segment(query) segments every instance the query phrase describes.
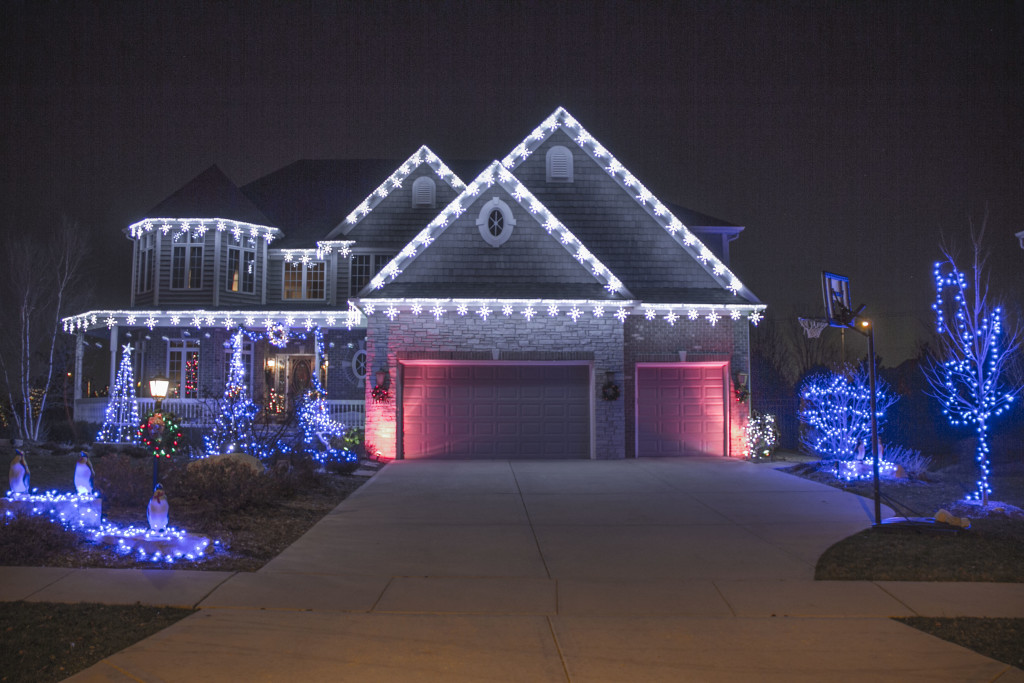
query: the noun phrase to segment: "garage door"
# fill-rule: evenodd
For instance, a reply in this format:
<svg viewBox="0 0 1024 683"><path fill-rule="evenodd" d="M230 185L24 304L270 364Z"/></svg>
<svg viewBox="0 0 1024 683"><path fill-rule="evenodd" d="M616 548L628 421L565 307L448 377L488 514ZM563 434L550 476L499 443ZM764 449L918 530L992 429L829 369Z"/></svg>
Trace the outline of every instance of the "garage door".
<svg viewBox="0 0 1024 683"><path fill-rule="evenodd" d="M637 366L637 456L676 456L709 455L724 456L726 452L726 368L724 364L700 363L689 363L669 366Z"/></svg>
<svg viewBox="0 0 1024 683"><path fill-rule="evenodd" d="M403 455L407 458L588 458L590 451L590 370L588 365L522 365L457 363L453 364L409 364L403 366L402 414Z"/></svg>

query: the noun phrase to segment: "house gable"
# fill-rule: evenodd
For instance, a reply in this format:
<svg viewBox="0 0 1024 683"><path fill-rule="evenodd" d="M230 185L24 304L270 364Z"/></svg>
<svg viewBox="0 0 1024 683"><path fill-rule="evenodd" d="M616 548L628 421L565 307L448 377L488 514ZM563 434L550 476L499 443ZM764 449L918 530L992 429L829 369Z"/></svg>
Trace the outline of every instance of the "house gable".
<svg viewBox="0 0 1024 683"><path fill-rule="evenodd" d="M619 279L552 213L512 174L495 162L482 173L425 228L373 279L359 296L482 297L511 298L533 297L598 299L632 298ZM500 199L511 212L515 225L508 241L495 248L482 236L478 221L482 220L481 209L494 199Z"/></svg>
<svg viewBox="0 0 1024 683"><path fill-rule="evenodd" d="M740 297L742 303L760 303L757 299L715 254L656 197L595 139L564 108L559 108L518 145L502 161L503 167L514 171L557 212L564 211L570 227L577 225L581 237L632 285L635 280L638 293L649 283L669 283L671 288L720 288ZM576 171L583 171L583 177L576 176L572 183L550 184L545 182L545 152L556 143L572 151ZM612 198L612 182L628 198L633 210L626 212L624 202ZM615 222L610 225L603 208L615 208ZM572 211L572 206L588 208L589 212ZM690 257L681 264L675 255ZM611 207L603 207L602 202L613 202Z"/></svg>
<svg viewBox="0 0 1024 683"><path fill-rule="evenodd" d="M395 220L418 227L422 225L425 219L436 214L436 206L442 206L466 188L464 182L426 146L421 146L335 227L325 236L327 240L343 239L379 242L381 247L389 246L390 242L399 242L392 245L396 250L408 242L408 230L396 230ZM425 176L437 178L435 207L413 208L412 187L417 179ZM369 218L378 212L384 214L378 221Z"/></svg>

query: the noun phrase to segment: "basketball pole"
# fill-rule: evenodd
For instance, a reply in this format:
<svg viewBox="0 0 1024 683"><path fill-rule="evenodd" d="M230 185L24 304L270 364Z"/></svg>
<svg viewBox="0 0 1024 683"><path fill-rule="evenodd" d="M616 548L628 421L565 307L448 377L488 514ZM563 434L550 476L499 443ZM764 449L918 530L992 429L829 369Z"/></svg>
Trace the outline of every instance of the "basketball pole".
<svg viewBox="0 0 1024 683"><path fill-rule="evenodd" d="M874 326L870 320L859 320L859 327L853 327L868 338L869 365L870 415L874 505L875 526L881 526L880 478L879 467L879 449L877 424L876 391L877 378L874 342ZM866 332L859 328L866 328Z"/></svg>

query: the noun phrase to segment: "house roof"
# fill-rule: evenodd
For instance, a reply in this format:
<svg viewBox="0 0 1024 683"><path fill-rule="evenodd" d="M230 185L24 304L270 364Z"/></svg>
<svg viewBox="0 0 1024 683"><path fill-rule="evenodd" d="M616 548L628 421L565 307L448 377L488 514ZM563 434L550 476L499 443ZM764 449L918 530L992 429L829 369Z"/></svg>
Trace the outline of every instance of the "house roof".
<svg viewBox="0 0 1024 683"><path fill-rule="evenodd" d="M227 219L260 225L272 225L270 220L221 170L218 166L212 165L147 212L145 217L202 218L216 218Z"/></svg>
<svg viewBox="0 0 1024 683"><path fill-rule="evenodd" d="M597 163L657 225L661 227L686 254L697 262L720 287L750 303L760 303L758 299L731 271L686 225L670 206L657 198L563 108L559 107L508 154L500 163L505 168L513 172L540 147L555 131L561 131L581 150ZM693 212L687 212L689 220L698 220L704 224L728 226L724 221ZM624 256L618 247L608 246L601 250L610 261L615 253ZM621 244L629 243L620 239Z"/></svg>
<svg viewBox="0 0 1024 683"><path fill-rule="evenodd" d="M589 287L586 298L607 298L601 289L621 298L634 298L619 278L610 270L552 213L511 173L495 161L469 184L464 190L393 259L371 280L358 296L396 296L395 292L387 287L400 277L404 269L426 252L439 236L473 204L477 201L482 190L495 185L501 187L511 199L532 215L554 241L558 243L583 266L587 268L598 287ZM546 296L569 296L562 292L551 292L549 286ZM530 283L523 283L521 288L524 292L530 288ZM526 293L508 296L535 296ZM385 293L375 293L386 288Z"/></svg>

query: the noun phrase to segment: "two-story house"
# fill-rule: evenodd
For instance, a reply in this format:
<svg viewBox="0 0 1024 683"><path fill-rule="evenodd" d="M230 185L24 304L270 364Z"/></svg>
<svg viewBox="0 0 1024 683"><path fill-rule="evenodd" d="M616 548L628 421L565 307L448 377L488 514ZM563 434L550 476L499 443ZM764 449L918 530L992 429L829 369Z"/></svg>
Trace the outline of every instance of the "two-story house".
<svg viewBox="0 0 1024 683"><path fill-rule="evenodd" d="M239 188L214 167L200 175L124 231L133 244L133 293L129 309L88 311L65 319L65 330L78 336L78 379L84 354L99 343L108 348L112 368L126 339L136 346L136 378L165 374L172 379L171 408L189 420L201 421L205 397L219 396L226 377L229 336L238 326L260 334L244 348L253 393L267 417L286 413L319 371L335 413L351 424L365 421L366 439L386 458L613 458L700 454L742 456L750 325L759 322L764 307L729 268L729 245L743 228L662 202L561 107L500 160L488 164L446 163L424 146L400 164L376 161L301 161ZM84 396L81 380L76 385L76 419L101 422L103 399Z"/></svg>

